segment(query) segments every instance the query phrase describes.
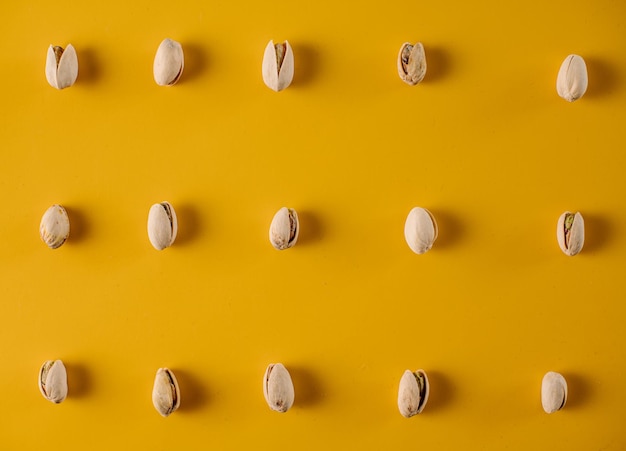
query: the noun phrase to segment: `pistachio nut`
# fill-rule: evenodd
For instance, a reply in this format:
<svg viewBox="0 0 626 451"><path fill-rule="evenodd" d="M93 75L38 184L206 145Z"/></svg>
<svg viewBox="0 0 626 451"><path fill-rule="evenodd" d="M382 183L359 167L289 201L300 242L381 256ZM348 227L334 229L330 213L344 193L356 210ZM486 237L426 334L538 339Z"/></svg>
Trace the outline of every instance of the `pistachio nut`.
<svg viewBox="0 0 626 451"><path fill-rule="evenodd" d="M549 414L557 411L563 408L567 400L567 392L568 394L567 384L565 378L559 373L550 371L544 375L542 382L541 395L542 406L545 412Z"/></svg>
<svg viewBox="0 0 626 451"><path fill-rule="evenodd" d="M422 254L430 250L438 235L438 226L432 214L426 209L419 207L415 207L410 211L405 223L405 238L407 243L411 250L417 254Z"/></svg>
<svg viewBox="0 0 626 451"><path fill-rule="evenodd" d="M172 371L167 368L160 368L157 370L152 393L152 399L155 409L164 417L168 416L179 408L180 404L180 391L177 380Z"/></svg>
<svg viewBox="0 0 626 451"><path fill-rule="evenodd" d="M43 396L50 401L57 404L62 402L66 398L68 391L67 376L66 369L61 360L49 360L44 363L39 371L38 386Z"/></svg>
<svg viewBox="0 0 626 451"><path fill-rule="evenodd" d="M295 396L294 389L290 374L284 366L280 363L268 365L263 378L263 391L266 401L271 409L278 412L284 413L293 405Z"/></svg>
<svg viewBox="0 0 626 451"><path fill-rule="evenodd" d="M569 102L573 102L583 96L587 89L588 81L587 69L584 59L578 55L572 54L566 57L561 66L557 78L556 87L558 95Z"/></svg>
<svg viewBox="0 0 626 451"><path fill-rule="evenodd" d="M183 50L181 44L171 39L167 38L162 41L157 50L154 61L153 67L153 71L155 82L161 86L170 86L175 84L179 79L182 74L184 66L184 59Z"/></svg>
<svg viewBox="0 0 626 451"><path fill-rule="evenodd" d="M77 79L78 71L78 63L76 51L72 45L69 43L65 50L59 46L50 46L47 53L45 72L48 83L53 87L60 90L73 85Z"/></svg>
<svg viewBox="0 0 626 451"><path fill-rule="evenodd" d="M426 73L427 68L423 44L419 42L413 45L406 41L401 47L398 56L397 64L399 77L406 83L410 85L415 85L422 81Z"/></svg>
<svg viewBox="0 0 626 451"><path fill-rule="evenodd" d="M293 247L297 241L299 233L299 222L297 212L293 209L282 207L274 216L270 226L269 235L269 239L273 247L279 250L283 250Z"/></svg>
<svg viewBox="0 0 626 451"><path fill-rule="evenodd" d="M270 40L266 47L262 65L263 82L271 89L277 92L286 88L291 84L294 73L294 58L292 49L287 40L282 43L274 44L273 40Z"/></svg>
<svg viewBox="0 0 626 451"><path fill-rule="evenodd" d="M573 256L579 253L582 249L584 242L584 222L581 214L577 212L575 214L568 211L560 215L557 225L557 241L562 251L569 256Z"/></svg>
<svg viewBox="0 0 626 451"><path fill-rule="evenodd" d="M172 245L176 239L178 226L176 213L170 203L164 201L160 203L152 205L149 212L147 229L150 242L156 250L162 250Z"/></svg>
<svg viewBox="0 0 626 451"><path fill-rule="evenodd" d="M429 382L426 373L421 369L414 372L406 369L400 381L398 395L398 407L400 412L404 417L409 418L417 414L421 413L428 400L429 392Z"/></svg>
<svg viewBox="0 0 626 451"><path fill-rule="evenodd" d="M41 219L40 226L40 235L45 244L52 249L55 249L61 246L67 239L69 237L70 229L69 217L64 207L55 204L48 208Z"/></svg>

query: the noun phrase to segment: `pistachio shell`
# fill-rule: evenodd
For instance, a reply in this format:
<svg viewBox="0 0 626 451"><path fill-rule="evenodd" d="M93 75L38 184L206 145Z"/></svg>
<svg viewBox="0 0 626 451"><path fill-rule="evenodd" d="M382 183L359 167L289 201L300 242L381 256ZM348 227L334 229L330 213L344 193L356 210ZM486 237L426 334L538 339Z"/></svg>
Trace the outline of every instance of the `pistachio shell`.
<svg viewBox="0 0 626 451"><path fill-rule="evenodd" d="M409 85L415 85L422 81L426 73L427 66L426 64L425 53L423 45L419 42L413 45L406 41L401 47L399 52L397 61L398 73L401 79Z"/></svg>
<svg viewBox="0 0 626 451"><path fill-rule="evenodd" d="M427 209L416 207L410 211L405 223L405 238L407 243L411 250L417 254L422 254L430 250L438 235L438 229L437 224L433 216Z"/></svg>
<svg viewBox="0 0 626 451"><path fill-rule="evenodd" d="M59 46L50 46L47 53L45 72L48 83L53 87L57 89L63 89L72 86L76 81L78 73L78 63L76 51L72 45L69 43L65 50Z"/></svg>
<svg viewBox="0 0 626 451"><path fill-rule="evenodd" d="M569 256L573 256L577 254L582 250L584 243L584 221L582 215L578 212L574 214L566 210L559 218L557 225L557 241L562 251Z"/></svg>
<svg viewBox="0 0 626 451"><path fill-rule="evenodd" d="M152 399L155 409L164 417L168 416L179 408L180 404L180 391L177 380L172 371L167 368L160 368L157 370L152 393Z"/></svg>
<svg viewBox="0 0 626 451"><path fill-rule="evenodd" d="M287 411L293 405L295 396L294 389L290 374L282 364L276 363L268 366L265 372L263 380L263 392L267 403L272 410L283 413Z"/></svg>
<svg viewBox="0 0 626 451"><path fill-rule="evenodd" d="M408 418L417 414L421 413L428 400L429 392L429 382L426 373L421 369L414 372L406 369L400 381L398 395L398 407L400 412L404 417Z"/></svg>
<svg viewBox="0 0 626 451"><path fill-rule="evenodd" d="M40 234L41 238L48 247L55 249L61 246L66 241L69 236L70 228L69 218L65 209L60 205L55 204L48 208L41 219L40 226Z"/></svg>
<svg viewBox="0 0 626 451"><path fill-rule="evenodd" d="M561 66L557 78L556 87L558 95L567 101L572 102L583 96L587 89L588 81L587 69L583 58L578 55L572 54L566 57Z"/></svg>
<svg viewBox="0 0 626 451"><path fill-rule="evenodd" d="M294 73L294 58L292 49L288 41L284 41L284 43L274 44L273 40L270 40L265 49L262 67L262 72L264 83L271 89L277 92L286 88L291 84Z"/></svg>
<svg viewBox="0 0 626 451"><path fill-rule="evenodd" d="M153 71L155 82L161 86L170 86L175 84L179 79L182 74L184 66L184 56L181 44L168 38L162 41L157 50L154 61L153 67Z"/></svg>
<svg viewBox="0 0 626 451"><path fill-rule="evenodd" d="M176 213L170 203L164 201L158 204L152 205L149 212L148 221L148 233L149 239L154 248L158 250L162 250L172 245L176 239L178 226Z"/></svg>
<svg viewBox="0 0 626 451"><path fill-rule="evenodd" d="M57 404L62 402L66 397L68 392L67 375L65 367L61 360L50 361L45 362L42 366L39 372L38 385L43 396L50 401Z"/></svg>
<svg viewBox="0 0 626 451"><path fill-rule="evenodd" d="M542 406L545 412L550 414L563 408L567 400L568 389L567 388L567 384L564 377L558 373L550 371L544 375L542 382L541 396Z"/></svg>
<svg viewBox="0 0 626 451"><path fill-rule="evenodd" d="M269 235L269 239L273 247L279 250L283 250L294 246L297 241L299 233L299 222L297 212L293 209L282 207L274 216L270 226Z"/></svg>

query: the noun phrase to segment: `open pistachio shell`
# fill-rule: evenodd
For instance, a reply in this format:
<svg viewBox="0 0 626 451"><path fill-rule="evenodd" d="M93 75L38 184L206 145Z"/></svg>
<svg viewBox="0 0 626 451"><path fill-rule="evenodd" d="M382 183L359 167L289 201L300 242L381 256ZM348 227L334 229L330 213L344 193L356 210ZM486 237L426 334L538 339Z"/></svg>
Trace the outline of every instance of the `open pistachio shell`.
<svg viewBox="0 0 626 451"><path fill-rule="evenodd" d="M542 406L545 412L550 414L562 409L566 405L568 390L565 378L559 373L550 371L544 375L542 382L541 395Z"/></svg>
<svg viewBox="0 0 626 451"><path fill-rule="evenodd" d="M398 407L400 412L404 417L408 418L422 412L428 400L429 394L429 382L426 373L421 369L414 372L407 370L404 373L399 384L398 399Z"/></svg>
<svg viewBox="0 0 626 451"><path fill-rule="evenodd" d="M405 223L405 238L407 243L411 250L417 254L422 254L431 249L438 235L438 226L432 214L426 209L419 207L415 207L410 211Z"/></svg>
<svg viewBox="0 0 626 451"><path fill-rule="evenodd" d="M67 376L66 369L61 360L49 361L44 362L39 372L38 383L39 388L43 396L50 401L57 404L62 402L67 397L68 389Z"/></svg>
<svg viewBox="0 0 626 451"><path fill-rule="evenodd" d="M588 83L588 78L586 65L584 59L578 55L572 54L566 57L561 66L557 78L556 87L558 95L569 102L573 102L583 96L587 89Z"/></svg>
<svg viewBox="0 0 626 451"><path fill-rule="evenodd" d="M78 63L76 51L72 45L69 43L65 50L59 46L54 46L50 45L48 50L45 70L46 78L49 84L56 89L63 89L72 86L76 81L78 73Z"/></svg>
<svg viewBox="0 0 626 451"><path fill-rule="evenodd" d="M410 85L415 85L422 81L426 73L427 68L424 48L421 42L419 42L413 45L406 41L401 47L398 56L397 64L399 77L406 83Z"/></svg>
<svg viewBox="0 0 626 451"><path fill-rule="evenodd" d="M157 50L154 61L153 67L153 71L155 82L161 86L169 86L173 85L179 80L184 68L184 56L181 44L168 38L162 41Z"/></svg>
<svg viewBox="0 0 626 451"><path fill-rule="evenodd" d="M573 256L577 254L582 250L584 243L584 221L582 216L579 212L573 213L567 211L560 216L557 225L557 241L562 251L569 256Z"/></svg>
<svg viewBox="0 0 626 451"><path fill-rule="evenodd" d="M280 363L268 365L263 378L263 390L264 396L268 405L272 410L283 413L290 409L294 402L295 395L294 388L290 375L286 368Z"/></svg>
<svg viewBox="0 0 626 451"><path fill-rule="evenodd" d="M55 204L48 208L41 219L40 226L40 235L45 244L52 249L56 249L62 245L69 238L70 228L69 218L65 208L60 205Z"/></svg>
<svg viewBox="0 0 626 451"><path fill-rule="evenodd" d="M149 212L148 221L148 227L147 225L149 239L154 248L158 250L162 250L172 245L176 239L178 226L177 223L177 217L174 209L170 203L164 201L160 203L152 205Z"/></svg>
<svg viewBox="0 0 626 451"><path fill-rule="evenodd" d="M177 380L172 371L167 368L160 368L157 370L152 393L152 399L155 409L164 417L168 416L179 408L180 404L180 391Z"/></svg>
<svg viewBox="0 0 626 451"><path fill-rule="evenodd" d="M273 247L279 250L283 250L293 247L297 241L299 233L299 222L297 212L293 209L282 207L274 216L270 226L269 235L269 239Z"/></svg>
<svg viewBox="0 0 626 451"><path fill-rule="evenodd" d="M292 81L294 73L294 58L292 49L287 40L282 43L274 44L273 40L270 40L265 49L262 67L263 82L271 89L278 92L288 87Z"/></svg>

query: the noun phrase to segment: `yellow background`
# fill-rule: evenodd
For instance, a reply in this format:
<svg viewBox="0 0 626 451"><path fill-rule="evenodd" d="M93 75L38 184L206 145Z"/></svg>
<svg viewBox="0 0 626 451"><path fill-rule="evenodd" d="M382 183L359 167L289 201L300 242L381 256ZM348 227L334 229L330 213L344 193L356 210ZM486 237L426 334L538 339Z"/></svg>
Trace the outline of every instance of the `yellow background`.
<svg viewBox="0 0 626 451"><path fill-rule="evenodd" d="M96 3L14 2L3 6L0 135L3 159L0 174L4 219L0 222L1 341L2 449L280 449L625 449L624 256L626 251L625 166L626 3L616 0L437 2L282 2L112 1ZM268 40L289 40L294 50L296 74L292 86L278 94L265 87L260 74L263 52ZM297 395L293 409L283 415L268 410L260 385L266 365L280 361L291 371ZM397 386L404 369L426 369L431 381L431 398L422 414L407 420L397 412ZM439 223L440 235L432 250L421 257L410 252L403 235L405 217L414 205L430 209ZM78 82L60 92L47 85L44 70L47 47L73 43L79 58ZM171 201L179 217L179 236L173 247L158 253L147 240L146 221L151 203ZM589 73L589 92L572 105L556 96L555 79L562 60L572 52L585 57ZM176 87L158 87L152 77L152 62L159 43L167 36L183 44L186 68ZM165 420L152 408L151 391L156 369L169 366L180 379L181 409ZM295 248L279 253L268 244L267 232L273 214L284 205L300 212L301 236ZM60 406L45 401L37 388L37 373L44 360L59 358L68 366L69 396ZM403 41L424 42L429 70L422 84L410 88L397 77L396 56ZM37 236L41 215L55 202L68 208L72 235L61 249L50 251ZM587 238L580 256L563 256L555 239L556 220L564 210L583 212ZM540 407L540 379L548 370L560 371L569 381L570 395L565 410L549 416Z"/></svg>

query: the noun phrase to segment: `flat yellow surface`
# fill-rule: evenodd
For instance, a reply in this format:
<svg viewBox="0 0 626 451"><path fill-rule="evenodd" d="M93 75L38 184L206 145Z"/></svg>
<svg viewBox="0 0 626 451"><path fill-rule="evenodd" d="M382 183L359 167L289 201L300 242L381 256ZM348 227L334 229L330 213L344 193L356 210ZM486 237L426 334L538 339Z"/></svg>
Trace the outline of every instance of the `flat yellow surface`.
<svg viewBox="0 0 626 451"><path fill-rule="evenodd" d="M132 450L250 449L625 450L626 354L625 348L626 162L626 3L618 0L500 1L380 2L112 1L95 3L15 2L3 6L0 135L3 159L0 174L4 218L1 222L0 385L2 392L1 450L47 449ZM265 87L260 74L263 52L268 40L289 40L294 50L296 74L292 86L278 94ZM432 395L422 415L406 420L396 409L398 383L404 370L421 368L429 374ZM281 361L292 374L297 400L286 415L269 411L260 385L266 365ZM439 223L440 235L430 253L415 256L406 245L403 232L406 215L414 205L430 209ZM47 47L73 43L79 58L78 82L60 92L47 85L44 70ZM151 204L169 200L179 216L179 237L171 248L158 252L150 246L145 226ZM178 85L159 88L152 78L153 54L166 36L183 43L186 67ZM582 99L571 104L556 96L555 81L560 64L570 52L586 58L590 89ZM564 210L582 211L586 226L585 248L576 258L562 255L555 238L556 220ZM298 210L301 221L300 241L288 251L274 251L267 238L271 216L283 205ZM38 368L47 359L62 359L68 368L69 396L60 406L44 400L37 387ZM169 366L180 379L181 409L164 420L150 402L157 368ZM396 54L404 41L423 42L429 67L422 84L410 88L397 77ZM37 234L43 211L56 202L69 209L71 237L59 250L48 250ZM540 407L540 379L549 370L562 372L570 386L565 410L548 416Z"/></svg>

